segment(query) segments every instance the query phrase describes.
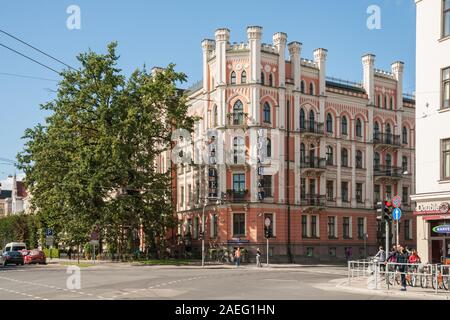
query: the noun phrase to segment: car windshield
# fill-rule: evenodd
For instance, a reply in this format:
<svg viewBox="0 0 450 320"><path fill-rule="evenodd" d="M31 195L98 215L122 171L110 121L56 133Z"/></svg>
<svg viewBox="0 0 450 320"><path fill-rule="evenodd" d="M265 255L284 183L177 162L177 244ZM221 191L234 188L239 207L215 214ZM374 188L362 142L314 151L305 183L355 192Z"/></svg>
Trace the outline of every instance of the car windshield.
<svg viewBox="0 0 450 320"><path fill-rule="evenodd" d="M12 251L19 251L24 250L27 248L24 246L13 246L12 249Z"/></svg>

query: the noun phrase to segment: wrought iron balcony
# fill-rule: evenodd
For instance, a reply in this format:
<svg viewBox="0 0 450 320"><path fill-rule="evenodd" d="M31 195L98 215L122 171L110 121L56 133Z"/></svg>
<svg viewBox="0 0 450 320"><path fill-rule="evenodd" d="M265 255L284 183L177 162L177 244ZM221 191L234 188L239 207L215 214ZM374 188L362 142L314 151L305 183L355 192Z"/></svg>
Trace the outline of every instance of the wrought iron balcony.
<svg viewBox="0 0 450 320"><path fill-rule="evenodd" d="M325 195L305 194L307 195L302 195L301 202L301 206L306 207L325 207L326 205L326 197Z"/></svg>
<svg viewBox="0 0 450 320"><path fill-rule="evenodd" d="M248 190L235 190L229 189L231 190L227 190L228 199L230 202L235 203L245 202L247 199Z"/></svg>
<svg viewBox="0 0 450 320"><path fill-rule="evenodd" d="M400 135L396 135L389 133L374 132L373 143L379 145L384 145L400 147L401 146Z"/></svg>
<svg viewBox="0 0 450 320"><path fill-rule="evenodd" d="M397 178L396 179L402 178L403 174L402 168L400 167L386 166L377 165L379 166L374 166L374 177Z"/></svg>
<svg viewBox="0 0 450 320"><path fill-rule="evenodd" d="M248 114L243 112L238 112L236 113L228 113L227 116L227 125L230 126L246 126L247 124Z"/></svg>
<svg viewBox="0 0 450 320"><path fill-rule="evenodd" d="M314 169L325 170L326 168L326 158L312 157L307 156L300 159L300 168L303 169Z"/></svg>
<svg viewBox="0 0 450 320"><path fill-rule="evenodd" d="M300 125L300 129L299 130L301 134L308 135L324 135L324 124L322 123L316 122L306 121Z"/></svg>

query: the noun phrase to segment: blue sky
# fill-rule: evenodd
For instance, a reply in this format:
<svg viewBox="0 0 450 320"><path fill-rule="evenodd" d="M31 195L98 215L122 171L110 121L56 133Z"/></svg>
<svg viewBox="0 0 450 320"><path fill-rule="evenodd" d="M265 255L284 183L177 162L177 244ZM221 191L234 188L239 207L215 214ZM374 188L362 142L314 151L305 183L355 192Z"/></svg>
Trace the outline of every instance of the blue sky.
<svg viewBox="0 0 450 320"><path fill-rule="evenodd" d="M73 66L77 66L76 55L88 49L104 52L108 42L115 40L119 42L120 66L126 74L146 63L147 67L167 65L172 62L177 63L177 70L187 73L190 85L202 78L202 62L201 39L213 38L215 28L226 27L231 30L231 42L246 41L246 25L259 25L263 27L263 41L270 44L273 33L280 31L288 33L288 41L299 41L303 43L302 57L311 59L313 49L321 47L329 50L327 70L327 75L360 82L362 78L361 56L366 53L373 53L377 55L376 68L389 70L392 62L398 60L405 61L405 91L414 92L415 67L415 6L413 0L326 0L319 6L318 1L306 0L281 1L231 0L227 1L179 0L151 1L147 0L113 1L99 0L43 1L3 0L0 4L0 29L7 31ZM8 76L3 73L11 73L55 80L59 79L56 74L5 49L0 46L0 108L1 112L0 135L0 157L14 159L23 146L22 136L25 129L43 121L46 114L38 108L40 104L53 99L57 82ZM61 65L0 33L0 43L14 48L56 69L62 69ZM81 8L81 30L70 30L66 28L67 7L73 4ZM375 4L381 8L381 30L369 30L366 26L368 6ZM0 180L15 171L13 167L0 164Z"/></svg>

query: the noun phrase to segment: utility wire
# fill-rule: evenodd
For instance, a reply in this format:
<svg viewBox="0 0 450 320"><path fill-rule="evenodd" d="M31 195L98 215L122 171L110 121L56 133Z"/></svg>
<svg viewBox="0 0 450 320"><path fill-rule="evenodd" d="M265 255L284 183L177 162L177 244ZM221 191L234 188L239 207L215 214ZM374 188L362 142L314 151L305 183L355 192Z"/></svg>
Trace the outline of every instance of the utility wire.
<svg viewBox="0 0 450 320"><path fill-rule="evenodd" d="M24 75L12 73L0 72L0 75L10 76L17 77L33 79L38 80L50 81L55 82L59 82L58 80L45 78L33 76L28 75Z"/></svg>
<svg viewBox="0 0 450 320"><path fill-rule="evenodd" d="M0 46L1 46L15 53L40 65L58 74L59 75L61 75L61 72L58 71L36 60L22 53L7 46L1 43L0 42Z"/></svg>
<svg viewBox="0 0 450 320"><path fill-rule="evenodd" d="M60 60L33 46L28 43L9 33L5 31L0 29L0 32L20 42L33 49L50 58L66 66L71 69L75 70L75 68L74 68Z"/></svg>

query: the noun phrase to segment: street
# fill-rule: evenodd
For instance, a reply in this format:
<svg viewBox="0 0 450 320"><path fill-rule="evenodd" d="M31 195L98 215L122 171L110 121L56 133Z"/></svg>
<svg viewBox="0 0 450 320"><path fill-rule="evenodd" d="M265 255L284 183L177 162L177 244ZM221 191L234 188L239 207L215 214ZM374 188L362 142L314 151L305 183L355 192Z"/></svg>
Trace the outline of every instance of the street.
<svg viewBox="0 0 450 320"><path fill-rule="evenodd" d="M228 266L216 266L203 269L197 266L133 266L129 264L107 264L81 268L81 289L68 289L66 282L70 276L67 272L67 266L52 264L45 266L13 266L0 269L0 299L15 300L109 300L136 299L180 299L191 300L200 299L241 300L260 299L264 300L283 299L289 300L308 299L342 299L346 300L363 299L388 299L383 296L339 291L333 286L333 281L347 278L345 267L316 267L310 266L279 268L275 267L257 269L252 266L245 266L238 269Z"/></svg>

